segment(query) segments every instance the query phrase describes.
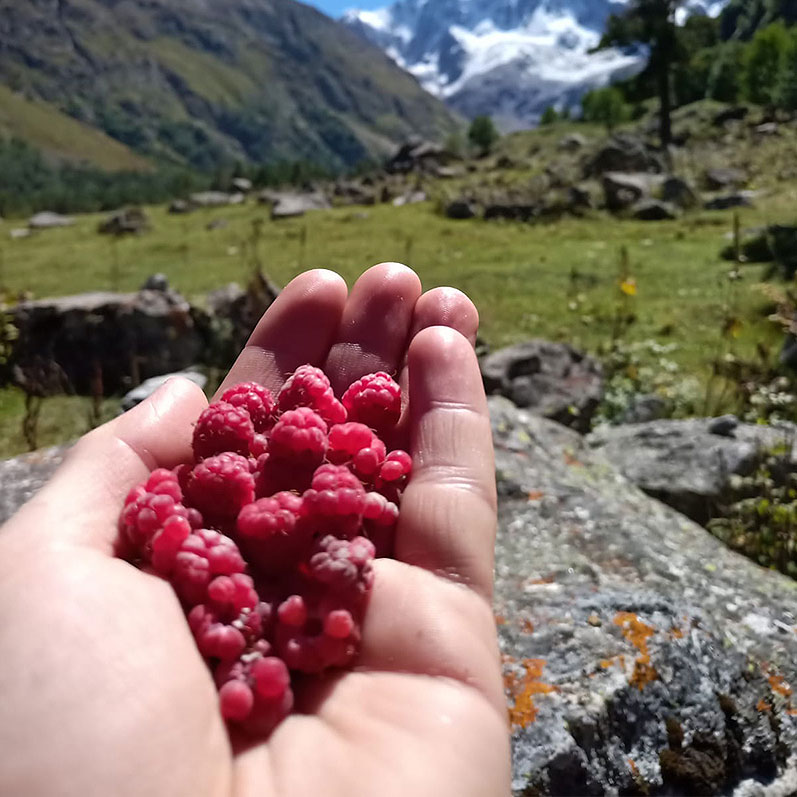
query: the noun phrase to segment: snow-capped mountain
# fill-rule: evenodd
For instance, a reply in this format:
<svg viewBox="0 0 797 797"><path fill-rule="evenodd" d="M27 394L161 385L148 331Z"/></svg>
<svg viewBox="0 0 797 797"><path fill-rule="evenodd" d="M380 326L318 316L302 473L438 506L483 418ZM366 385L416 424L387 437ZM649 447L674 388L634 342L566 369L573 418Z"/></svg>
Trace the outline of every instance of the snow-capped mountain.
<svg viewBox="0 0 797 797"><path fill-rule="evenodd" d="M427 90L445 100L448 105L470 118L479 114L489 114L504 131L535 125L545 107L553 105L559 109L575 107L586 90L635 74L645 66L646 54L642 48L604 50L596 53L588 52L598 44L610 13L622 13L629 0L397 0L392 5L375 11L351 10L344 15L343 22L383 49L400 65L413 74ZM718 13L727 0L689 0L686 12Z"/></svg>

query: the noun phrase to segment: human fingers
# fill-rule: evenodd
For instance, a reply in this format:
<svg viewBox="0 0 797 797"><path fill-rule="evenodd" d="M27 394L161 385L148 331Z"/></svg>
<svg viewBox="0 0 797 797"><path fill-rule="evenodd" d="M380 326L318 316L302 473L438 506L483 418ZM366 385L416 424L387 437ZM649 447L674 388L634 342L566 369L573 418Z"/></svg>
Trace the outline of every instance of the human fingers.
<svg viewBox="0 0 797 797"><path fill-rule="evenodd" d="M433 327L421 331L411 343L408 356L410 453L413 459L413 475L404 493L395 541L395 555L397 559L467 585L489 601L492 593L494 544L496 523L496 498L492 438L486 400L476 356L467 339L451 328Z"/></svg>
<svg viewBox="0 0 797 797"><path fill-rule="evenodd" d="M264 385L276 394L288 374L303 364L322 365L338 332L347 294L346 282L333 271L318 269L300 274L287 285L262 317L218 391L216 397L229 387L242 382L253 381Z"/></svg>
<svg viewBox="0 0 797 797"><path fill-rule="evenodd" d="M414 338L421 330L435 326L445 326L456 330L474 345L479 324L479 315L475 306L468 296L458 289L451 287L440 287L428 291L419 298L415 306L414 314L410 338Z"/></svg>
<svg viewBox="0 0 797 797"><path fill-rule="evenodd" d="M207 403L204 393L189 379L175 378L169 380L150 397L136 407L84 436L70 451L65 461L48 484L9 521L9 531L19 530L30 540L45 540L89 545L111 553L117 532L116 522L125 496L134 484L144 479L151 470L160 467L170 468L190 459L193 424Z"/></svg>
<svg viewBox="0 0 797 797"><path fill-rule="evenodd" d="M366 374L379 371L395 374L402 364L413 319L414 308L422 290L419 278L410 268L397 263L383 263L368 269L355 283L345 307L335 341L330 350L324 369L329 377L336 394L340 395L350 384Z"/></svg>

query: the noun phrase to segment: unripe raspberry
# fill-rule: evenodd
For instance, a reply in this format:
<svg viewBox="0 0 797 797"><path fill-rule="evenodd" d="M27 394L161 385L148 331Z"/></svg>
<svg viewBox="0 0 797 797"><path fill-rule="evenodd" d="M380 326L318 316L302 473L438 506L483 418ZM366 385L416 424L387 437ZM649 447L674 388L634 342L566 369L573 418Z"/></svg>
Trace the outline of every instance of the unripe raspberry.
<svg viewBox="0 0 797 797"><path fill-rule="evenodd" d="M250 470L250 463L245 457L234 453L224 453L206 458L195 466L186 483L186 493L190 501L207 516L215 518L234 518L242 507L254 500L254 477Z"/></svg>
<svg viewBox="0 0 797 797"><path fill-rule="evenodd" d="M252 420L245 408L234 406L226 402L220 401L212 404L203 411L196 424L193 436L193 449L195 457L198 460L226 452L232 452L248 456L255 432Z"/></svg>
<svg viewBox="0 0 797 797"><path fill-rule="evenodd" d="M401 409L401 393L399 385L385 372L377 372L363 377L351 385L343 395L342 402L347 411L349 420L360 422L375 430L381 435L393 428L399 420Z"/></svg>
<svg viewBox="0 0 797 797"><path fill-rule="evenodd" d="M222 394L221 401L246 410L252 421L255 432L263 433L273 425L275 417L275 403L270 391L266 387L254 382L246 382L231 387Z"/></svg>
<svg viewBox="0 0 797 797"><path fill-rule="evenodd" d="M328 378L321 369L309 365L305 365L298 368L287 380L280 391L277 401L279 410L283 412L301 407L308 407L314 410L330 426L346 421L346 411L341 403L335 397Z"/></svg>
<svg viewBox="0 0 797 797"><path fill-rule="evenodd" d="M244 507L238 515L237 524L238 539L249 561L265 573L282 574L287 572L304 558L310 541L311 529L307 523L302 522L303 498L291 492L279 492L272 496L258 500Z"/></svg>
<svg viewBox="0 0 797 797"><path fill-rule="evenodd" d="M321 464L327 449L327 425L317 413L308 408L298 408L284 413L271 431L269 451L270 457L290 464L307 466Z"/></svg>

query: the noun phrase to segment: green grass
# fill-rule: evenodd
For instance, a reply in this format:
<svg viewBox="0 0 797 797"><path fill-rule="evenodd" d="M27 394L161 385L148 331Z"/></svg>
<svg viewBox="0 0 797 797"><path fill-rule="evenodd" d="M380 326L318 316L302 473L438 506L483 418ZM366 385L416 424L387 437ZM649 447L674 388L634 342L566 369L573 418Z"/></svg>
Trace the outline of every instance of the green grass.
<svg viewBox="0 0 797 797"><path fill-rule="evenodd" d="M733 212L696 212L676 221L650 223L616 219L599 211L586 218L532 225L448 220L438 213L433 201L408 207L339 208L280 222L270 222L266 209L255 204L170 217L162 207L149 209L154 229L147 235L116 241L95 233L99 216L80 216L75 227L43 232L26 239L11 241L0 226L0 282L13 293L28 291L39 297L113 288L113 263L118 263L118 288L133 291L153 272L165 272L173 286L195 302L202 302L208 292L230 281L245 282L249 268L248 244L255 220L264 219L258 255L270 277L282 285L305 268L324 267L339 271L350 285L365 268L381 261L403 261L417 269L426 289L450 283L470 294L481 314L483 337L494 347L536 336L565 341L595 353L607 348L621 303L637 318L626 334L628 341L653 340L678 347L667 357L677 363L684 378L695 377L705 386L714 360L730 352L752 359L761 344L775 359L782 332L767 319L768 303L755 287L762 277L762 266L742 266L740 281L728 279L733 265L718 257L733 226ZM739 210L742 229L777 222L794 222L795 184L763 171L756 184L766 189L754 208ZM734 161L754 170L764 157L777 165L785 161L788 140L741 145L734 149ZM19 418L19 400L0 393L0 454L20 451L21 441L10 432ZM549 158L565 126L556 131L546 130L539 136L547 141L527 165L513 173L512 180L530 179ZM619 289L621 252L625 247L638 294L624 299ZM508 138L503 146L527 153L533 133ZM428 186L434 194L456 190L456 183L442 182ZM736 338L722 334L732 317L741 321ZM225 219L227 227L210 231L205 228L211 219ZM62 438L75 432L81 422L64 425ZM80 399L67 399L61 408L79 405ZM479 181L478 173L460 182Z"/></svg>
<svg viewBox="0 0 797 797"><path fill-rule="evenodd" d="M132 152L129 148L98 130L73 119L47 103L29 100L0 85L0 134L18 137L41 149L45 153L56 154L62 159L79 163L84 163L108 170L149 170L151 166L148 161Z"/></svg>

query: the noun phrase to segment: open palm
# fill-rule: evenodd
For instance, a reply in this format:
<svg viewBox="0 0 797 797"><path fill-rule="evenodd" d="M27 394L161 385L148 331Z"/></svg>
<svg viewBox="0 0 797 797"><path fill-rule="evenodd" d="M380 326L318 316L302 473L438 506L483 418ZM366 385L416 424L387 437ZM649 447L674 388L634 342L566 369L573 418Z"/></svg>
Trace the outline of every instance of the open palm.
<svg viewBox="0 0 797 797"><path fill-rule="evenodd" d="M264 743L229 737L219 714L215 689L169 584L112 557L117 517L125 493L155 467L170 467L189 458L192 424L207 403L199 390L185 380L172 380L146 403L81 439L52 481L6 525L0 544L0 794L161 795L502 795L509 791L508 737L491 605L495 498L490 430L478 367L471 345L478 324L475 308L460 292L438 288L422 295L417 275L401 265L383 264L367 271L348 294L343 280L328 271L307 272L293 281L264 316L224 384L254 380L278 390L284 375L305 362L323 366L337 392L368 371L397 372L409 399L399 432L413 457L413 477L404 495L393 560L376 560L374 588L364 623L362 651L354 670L297 685L297 708Z"/></svg>

